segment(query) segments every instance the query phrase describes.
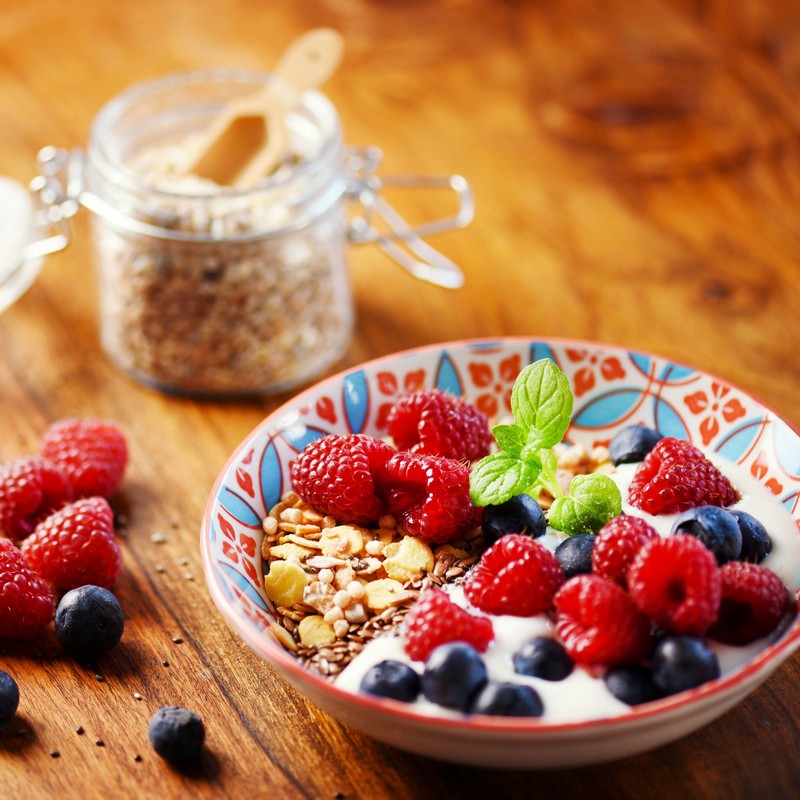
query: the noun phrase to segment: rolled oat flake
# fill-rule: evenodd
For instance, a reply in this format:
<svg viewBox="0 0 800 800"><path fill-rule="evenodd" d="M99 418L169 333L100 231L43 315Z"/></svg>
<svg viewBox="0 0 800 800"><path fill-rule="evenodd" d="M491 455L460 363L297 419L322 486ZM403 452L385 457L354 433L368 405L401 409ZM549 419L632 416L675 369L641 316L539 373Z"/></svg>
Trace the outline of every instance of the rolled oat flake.
<svg viewBox="0 0 800 800"><path fill-rule="evenodd" d="M18 298L36 278L43 256L68 245L71 219L82 207L88 210L100 307L100 338L104 351L117 366L139 381L161 391L198 396L230 396L275 393L301 385L329 369L345 353L352 332L354 311L346 260L349 244L373 243L418 278L454 289L463 283L462 271L421 237L468 224L473 215L472 191L462 176L377 176L381 155L376 147L357 149L345 145L340 119L331 101L317 89L303 92L285 118L288 146L280 164L253 189L238 190L186 172L201 133L229 101L265 87L273 78L269 73L235 70L210 70L174 74L130 87L107 103L94 118L86 151L45 147L38 155L39 174L28 188L0 178L0 313ZM381 196L386 186L448 190L457 196L455 214L411 228Z"/></svg>

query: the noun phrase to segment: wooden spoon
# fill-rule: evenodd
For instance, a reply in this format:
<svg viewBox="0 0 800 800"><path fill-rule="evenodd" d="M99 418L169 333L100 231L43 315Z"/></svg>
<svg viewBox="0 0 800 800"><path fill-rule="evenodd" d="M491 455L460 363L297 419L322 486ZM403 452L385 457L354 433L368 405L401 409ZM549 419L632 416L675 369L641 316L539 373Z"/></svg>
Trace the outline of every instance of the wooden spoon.
<svg viewBox="0 0 800 800"><path fill-rule="evenodd" d="M252 188L278 164L285 151L288 137L285 122L286 114L295 107L302 92L319 86L331 76L341 61L343 50L343 40L340 34L330 28L318 28L303 34L286 49L275 68L268 85L252 94L230 101L206 130L186 171L214 181L219 184L243 190Z"/></svg>

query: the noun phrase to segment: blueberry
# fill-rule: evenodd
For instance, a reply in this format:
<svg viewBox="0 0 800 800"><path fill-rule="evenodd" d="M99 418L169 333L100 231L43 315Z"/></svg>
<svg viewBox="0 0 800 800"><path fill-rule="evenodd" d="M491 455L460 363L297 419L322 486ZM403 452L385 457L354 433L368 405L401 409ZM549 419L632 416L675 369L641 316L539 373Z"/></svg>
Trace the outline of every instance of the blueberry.
<svg viewBox="0 0 800 800"><path fill-rule="evenodd" d="M156 753L168 761L173 762L187 761L197 756L202 748L205 738L205 730L202 720L195 712L185 708L173 706L167 706L159 709L151 718L148 729L148 737Z"/></svg>
<svg viewBox="0 0 800 800"><path fill-rule="evenodd" d="M544 513L537 501L530 495L523 493L513 497L501 504L493 506L487 506L484 510L482 528L487 544L491 544L503 536L512 533L519 533L526 534L534 538L541 536L545 533L547 525Z"/></svg>
<svg viewBox="0 0 800 800"><path fill-rule="evenodd" d="M655 683L651 671L645 667L637 665L620 665L609 669L604 677L605 685L610 693L625 704L632 706L652 701L661 698L664 694Z"/></svg>
<svg viewBox="0 0 800 800"><path fill-rule="evenodd" d="M476 697L470 709L470 713L498 716L527 717L538 717L543 714L544 708L541 698L533 687L526 685L509 682L498 682L490 681L480 691Z"/></svg>
<svg viewBox="0 0 800 800"><path fill-rule="evenodd" d="M517 674L545 679L551 681L559 681L564 679L572 672L574 664L561 643L550 637L541 636L526 641L512 657L514 669Z"/></svg>
<svg viewBox="0 0 800 800"><path fill-rule="evenodd" d="M662 437L662 433L643 425L633 425L620 430L611 440L609 447L609 457L613 464L641 462Z"/></svg>
<svg viewBox="0 0 800 800"><path fill-rule="evenodd" d="M361 691L370 694L406 702L413 702L417 697L420 690L420 681L419 676L415 670L404 662L393 660L384 660L372 666L363 677L360 686Z"/></svg>
<svg viewBox="0 0 800 800"><path fill-rule="evenodd" d="M592 551L596 536L592 534L575 534L562 541L556 549L555 554L567 578L580 574L592 572Z"/></svg>
<svg viewBox="0 0 800 800"><path fill-rule="evenodd" d="M742 546L739 560L755 563L760 563L771 552L772 542L763 524L749 513L732 509L728 512L737 519L742 537Z"/></svg>
<svg viewBox="0 0 800 800"><path fill-rule="evenodd" d="M12 720L17 710L19 702L19 691L17 683L7 672L0 670L0 731L4 730Z"/></svg>
<svg viewBox="0 0 800 800"><path fill-rule="evenodd" d="M58 605L55 617L55 633L69 654L82 659L89 660L110 650L120 641L124 627L124 613L116 597L107 589L92 585L86 585L66 592Z"/></svg>
<svg viewBox="0 0 800 800"><path fill-rule="evenodd" d="M669 636L661 640L655 649L652 666L652 672L655 683L667 696L699 686L720 676L720 670L716 654L702 639L688 636Z"/></svg>
<svg viewBox="0 0 800 800"><path fill-rule="evenodd" d="M427 661L421 679L422 692L426 699L444 707L464 711L469 708L475 696L487 681L488 675L484 661L474 647L462 642L451 642L440 646L433 650Z"/></svg>
<svg viewBox="0 0 800 800"><path fill-rule="evenodd" d="M738 558L741 552L743 538L737 519L729 512L719 507L706 505L690 509L680 514L673 524L671 532L689 534L697 537L713 552L719 565Z"/></svg>

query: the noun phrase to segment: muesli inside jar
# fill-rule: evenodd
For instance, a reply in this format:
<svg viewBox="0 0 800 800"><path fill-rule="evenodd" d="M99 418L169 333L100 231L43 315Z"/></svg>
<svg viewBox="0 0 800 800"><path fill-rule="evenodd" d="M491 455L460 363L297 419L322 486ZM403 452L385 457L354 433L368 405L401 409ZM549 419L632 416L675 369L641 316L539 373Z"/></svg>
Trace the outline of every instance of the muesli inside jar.
<svg viewBox="0 0 800 800"><path fill-rule="evenodd" d="M323 371L344 353L350 337L353 313L345 260L346 222L342 200L346 186L342 140L337 114L325 96L311 91L288 118L289 150L280 166L254 190L238 191L184 172L193 137L231 95L250 93L262 75L192 73L130 89L102 110L94 126L87 159L86 182L91 196L83 202L92 209L93 244L100 285L102 342L107 353L123 369L159 389L192 394L233 394L278 391L297 385Z"/></svg>

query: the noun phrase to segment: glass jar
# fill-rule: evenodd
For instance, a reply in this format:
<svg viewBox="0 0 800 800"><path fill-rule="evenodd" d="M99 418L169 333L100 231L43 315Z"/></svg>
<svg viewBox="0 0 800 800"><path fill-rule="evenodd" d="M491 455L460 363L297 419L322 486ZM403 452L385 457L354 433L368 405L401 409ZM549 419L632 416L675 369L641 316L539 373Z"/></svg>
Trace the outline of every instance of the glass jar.
<svg viewBox="0 0 800 800"><path fill-rule="evenodd" d="M270 81L268 72L212 71L179 74L134 86L110 101L95 118L86 152L45 148L38 157L42 174L32 184L40 216L39 227L61 226L38 240L39 249L57 249L56 238L65 239L64 221L83 206L91 212L92 249L99 286L101 343L113 362L140 381L161 390L194 395L230 395L278 392L297 386L322 373L345 352L353 328L353 305L346 267L347 242L374 242L418 276L442 285L460 286L461 271L419 237L428 233L466 224L472 216L472 194L462 177L379 179L375 173L381 154L374 148L357 151L345 146L339 117L328 97L317 91L305 92L286 119L290 148L284 161L253 190L230 189L185 173L192 143L231 99L251 94ZM456 216L411 229L379 194L388 182L409 186L440 186L455 190L460 201ZM349 200L358 202L360 213L348 214Z"/></svg>

